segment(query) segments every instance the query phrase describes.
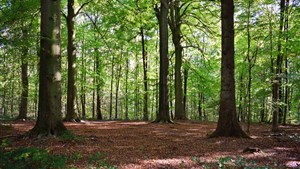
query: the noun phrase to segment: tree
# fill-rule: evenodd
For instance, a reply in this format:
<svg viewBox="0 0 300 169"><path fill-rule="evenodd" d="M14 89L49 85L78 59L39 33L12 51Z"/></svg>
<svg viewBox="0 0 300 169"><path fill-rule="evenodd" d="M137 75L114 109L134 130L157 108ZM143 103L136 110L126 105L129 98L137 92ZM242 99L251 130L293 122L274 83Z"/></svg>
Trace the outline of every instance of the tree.
<svg viewBox="0 0 300 169"><path fill-rule="evenodd" d="M235 91L234 68L234 23L233 19L234 13L234 5L233 0L221 0L221 10L222 32L222 47L221 70L221 95L220 104L219 117L217 127L215 131L209 137L217 137L221 136L230 137L243 137L247 138L248 137L245 132L241 128L238 122L236 112Z"/></svg>
<svg viewBox="0 0 300 169"><path fill-rule="evenodd" d="M75 101L76 97L76 85L75 81L76 67L76 48L74 42L75 44L75 29L74 27L75 23L75 19L78 14L83 7L88 4L88 2L83 4L78 10L75 14L74 4L75 0L68 0L68 12L67 17L64 13L63 15L65 18L67 22L68 42L67 48L68 58L68 74L67 95L67 112L65 120L68 121L80 121L78 116L75 111L76 105Z"/></svg>
<svg viewBox="0 0 300 169"><path fill-rule="evenodd" d="M41 0L41 30L40 53L40 61L39 84L39 97L38 114L37 121L34 127L30 132L30 135L35 136L61 135L66 129L62 121L61 102L61 52L60 45L61 47L60 36L60 0Z"/></svg>
<svg viewBox="0 0 300 169"><path fill-rule="evenodd" d="M159 35L160 39L159 46L160 55L160 59L159 86L159 110L158 115L156 118L155 122L172 122L170 118L169 109L169 99L168 78L168 69L169 65L168 52L168 9L169 3L168 5L168 0L161 0L161 5L159 10L157 6L156 5L155 11L156 9L156 13L159 23Z"/></svg>
<svg viewBox="0 0 300 169"><path fill-rule="evenodd" d="M19 117L18 115L17 119L27 119L28 99L28 89L29 85L28 78L28 58L27 60L28 54L28 49L26 45L25 44L22 50L21 67L21 75L22 87L21 100L19 108ZM28 31L26 27L27 26L23 26L22 31L24 37L27 38Z"/></svg>
<svg viewBox="0 0 300 169"><path fill-rule="evenodd" d="M272 96L273 102L275 105L273 106L272 123L272 130L273 132L277 132L279 130L278 125L278 114L281 120L282 116L282 111L280 105L279 107L279 103L281 100L281 93L282 95L281 88L281 79L282 67L283 59L282 46L283 32L284 16L285 4L285 0L281 0L280 3L280 12L279 31L279 36L277 46L278 53L277 54L276 62L275 73L273 82L272 87Z"/></svg>
<svg viewBox="0 0 300 169"><path fill-rule="evenodd" d="M170 11L170 17L169 21L170 29L172 32L172 38L175 49L175 119L179 119L183 120L186 119L186 115L184 109L183 100L182 79L182 74L181 70L182 66L182 54L183 48L181 44L182 35L181 30L181 23L182 23L181 19L183 14L180 14L181 10L180 2L179 0L171 0Z"/></svg>

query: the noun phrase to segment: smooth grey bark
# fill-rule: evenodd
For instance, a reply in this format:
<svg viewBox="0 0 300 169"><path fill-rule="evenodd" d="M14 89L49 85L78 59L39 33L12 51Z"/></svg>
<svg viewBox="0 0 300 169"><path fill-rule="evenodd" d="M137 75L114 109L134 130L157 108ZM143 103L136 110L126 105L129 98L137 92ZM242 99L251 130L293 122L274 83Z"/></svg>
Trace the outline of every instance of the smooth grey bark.
<svg viewBox="0 0 300 169"><path fill-rule="evenodd" d="M66 129L62 121L62 117L61 92L61 52L60 45L61 47L60 34L60 0L41 0L41 30L40 53L39 91L39 97L38 114L37 121L34 127L30 132L30 136L40 136L59 135L63 134Z"/></svg>

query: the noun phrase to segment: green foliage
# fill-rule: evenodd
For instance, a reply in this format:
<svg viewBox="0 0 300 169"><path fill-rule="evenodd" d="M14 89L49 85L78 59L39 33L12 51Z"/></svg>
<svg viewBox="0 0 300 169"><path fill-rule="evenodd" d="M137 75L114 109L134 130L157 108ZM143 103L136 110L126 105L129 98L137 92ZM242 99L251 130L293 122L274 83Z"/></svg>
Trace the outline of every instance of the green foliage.
<svg viewBox="0 0 300 169"><path fill-rule="evenodd" d="M83 137L78 136L73 133L72 131L66 130L63 134L59 136L59 140L62 141L79 141L83 139Z"/></svg>
<svg viewBox="0 0 300 169"><path fill-rule="evenodd" d="M270 167L268 166L261 166L257 165L254 161L248 161L245 159L239 156L234 157L228 156L224 157L218 158L217 165L216 167L214 163L212 163L208 162L204 160L205 161L201 161L200 158L196 157L192 157L191 159L195 164L200 165L206 169L214 168L218 167L220 169L230 168L234 168L253 169L270 169Z"/></svg>
<svg viewBox="0 0 300 169"><path fill-rule="evenodd" d="M82 159L82 155L78 152L77 151L73 153L68 159L69 160L73 163Z"/></svg>
<svg viewBox="0 0 300 169"><path fill-rule="evenodd" d="M33 147L29 147L27 148L19 148L14 150L8 151L0 151L0 168L3 169L27 169L32 168L47 169L51 169L49 168L55 169L64 168L66 165L66 156L52 155L46 150Z"/></svg>
<svg viewBox="0 0 300 169"><path fill-rule="evenodd" d="M97 169L99 168L100 169L100 168L111 169L117 169L116 167L111 165L107 162L107 158L106 155L100 152L95 152L97 153L91 154L88 158L88 163L91 164L97 164Z"/></svg>

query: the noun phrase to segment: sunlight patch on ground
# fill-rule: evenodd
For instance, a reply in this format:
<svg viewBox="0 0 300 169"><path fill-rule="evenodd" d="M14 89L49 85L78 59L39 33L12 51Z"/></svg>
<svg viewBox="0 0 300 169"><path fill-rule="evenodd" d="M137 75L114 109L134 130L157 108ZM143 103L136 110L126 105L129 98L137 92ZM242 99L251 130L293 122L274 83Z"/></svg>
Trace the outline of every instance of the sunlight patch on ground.
<svg viewBox="0 0 300 169"><path fill-rule="evenodd" d="M289 151L293 150L293 148L279 147L274 147L274 149L282 151Z"/></svg>
<svg viewBox="0 0 300 169"><path fill-rule="evenodd" d="M298 168L299 167L300 169L300 161L288 161L286 164L287 167L294 168Z"/></svg>

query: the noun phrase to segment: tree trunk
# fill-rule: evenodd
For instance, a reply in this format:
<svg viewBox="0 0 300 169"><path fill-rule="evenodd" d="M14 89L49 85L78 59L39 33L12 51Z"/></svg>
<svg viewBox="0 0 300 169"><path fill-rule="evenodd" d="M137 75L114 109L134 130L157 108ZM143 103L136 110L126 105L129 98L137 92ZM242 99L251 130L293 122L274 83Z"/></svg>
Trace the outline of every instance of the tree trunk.
<svg viewBox="0 0 300 169"><path fill-rule="evenodd" d="M111 75L110 90L110 97L109 112L109 119L112 119L112 102L113 90L113 86L114 72L114 62L115 58L113 54L112 58L111 67Z"/></svg>
<svg viewBox="0 0 300 169"><path fill-rule="evenodd" d="M23 48L23 52L21 60L21 77L22 85L21 100L19 108L19 116L16 118L19 119L27 119L28 103L28 62L27 58L28 53L28 49L29 48L25 47ZM22 28L24 29L22 30L24 38L28 37L27 36L27 32L26 28Z"/></svg>
<svg viewBox="0 0 300 169"><path fill-rule="evenodd" d="M169 99L168 78L168 69L169 65L168 50L168 0L160 0L161 4L160 10L157 13L158 18L159 22L159 27L160 47L160 71L159 76L160 74L159 81L159 109L158 116L155 121L156 122L172 122L170 118L169 109Z"/></svg>
<svg viewBox="0 0 300 169"><path fill-rule="evenodd" d="M261 105L262 103L260 114L260 121L261 123L265 122L265 97L264 99L263 97L262 101Z"/></svg>
<svg viewBox="0 0 300 169"><path fill-rule="evenodd" d="M198 93L198 110L199 120L201 120L202 122L203 118L202 105L201 101L202 103L202 94L199 90Z"/></svg>
<svg viewBox="0 0 300 169"><path fill-rule="evenodd" d="M129 119L128 114L128 82L129 66L129 60L130 59L126 58L126 71L125 75L126 73L125 77L126 75L125 80L125 119L127 120Z"/></svg>
<svg viewBox="0 0 300 169"><path fill-rule="evenodd" d="M145 45L144 29L145 28L141 27L142 44L142 48L143 62L143 72L144 78L143 76L144 90L144 99L143 116L143 120L147 121L149 120L148 105L148 85L147 68L148 70L147 55Z"/></svg>
<svg viewBox="0 0 300 169"><path fill-rule="evenodd" d="M67 22L68 42L67 48L68 58L68 76L67 97L67 113L65 119L67 121L77 121L80 119L75 111L76 107L76 86L75 81L76 67L76 48L74 42L75 44L75 32L74 25L75 19L74 4L74 0L68 0L68 14L66 18Z"/></svg>
<svg viewBox="0 0 300 169"><path fill-rule="evenodd" d="M180 1L178 0L171 0L170 13L170 20L169 24L172 32L172 38L175 49L175 119L182 120L183 120L187 119L184 110L183 101L182 80L182 74L181 70L182 66L182 54L183 48L181 44L181 40L182 36L181 31L181 24L180 5Z"/></svg>
<svg viewBox="0 0 300 169"><path fill-rule="evenodd" d="M82 119L86 119L86 92L85 94L86 90L85 86L86 78L86 73L85 68L86 70L85 64L86 60L85 59L85 52L84 48L82 48L82 52L81 65L82 70L81 75L81 92L80 96L81 104L82 114L81 112L82 116ZM83 39L82 43L84 44L84 32L83 35Z"/></svg>
<svg viewBox="0 0 300 169"><path fill-rule="evenodd" d="M221 0L221 9L222 31L222 47L221 70L221 94L220 105L219 118L216 130L212 134L210 137L218 137L222 136L229 137L243 137L248 138L249 136L243 131L239 125L237 118L236 111L235 97L234 62L234 16L233 18L234 12L234 5L233 0Z"/></svg>
<svg viewBox="0 0 300 169"><path fill-rule="evenodd" d="M101 94L101 80L99 80L100 74L100 59L98 53L98 49L95 50L97 54L96 55L96 75L97 73L96 80L96 118L97 120L101 120L103 119L102 115L101 104L101 97L102 99Z"/></svg>
<svg viewBox="0 0 300 169"><path fill-rule="evenodd" d="M61 101L61 70L60 29L60 0L42 0L41 3L41 24L40 65L39 80L40 84L39 89L39 97L38 116L37 121L34 127L30 132L30 136L39 136L58 135L62 134L66 129L62 122Z"/></svg>
<svg viewBox="0 0 300 169"><path fill-rule="evenodd" d="M284 99L285 107L284 105L283 116L283 120L282 124L285 125L286 125L286 118L289 108L289 93L290 95L289 89L290 89L288 85L289 82L288 77L289 66L288 65L288 48L286 44L285 51L285 66L284 70L285 76L285 85L284 92L285 94ZM288 11L289 5L289 0L286 0L285 11L285 21L284 25L285 37L285 43L288 44L289 39L288 39L289 19L289 9Z"/></svg>
<svg viewBox="0 0 300 169"><path fill-rule="evenodd" d="M183 106L184 108L183 109L185 113L184 112L185 116L187 113L187 109L186 111L187 105L186 107L187 95L187 88L188 74L188 68L185 68L184 71L184 89L183 102Z"/></svg>
<svg viewBox="0 0 300 169"><path fill-rule="evenodd" d="M247 133L250 133L251 113L251 86L252 74L251 76L252 70L252 58L250 57L251 43L250 26L251 7L251 0L248 0L247 19L247 52L248 70L248 78L247 95L247 109L248 107L247 114Z"/></svg>
<svg viewBox="0 0 300 169"><path fill-rule="evenodd" d="M118 119L118 107L119 91L120 82L121 74L121 64L119 64L119 67L117 71L118 71L117 74L116 85L116 89L115 98L116 96L115 101L115 119ZM122 59L122 55L121 53L121 57Z"/></svg>
<svg viewBox="0 0 300 169"><path fill-rule="evenodd" d="M276 64L274 80L272 85L273 103L275 103L275 106L271 106L273 107L272 127L272 132L278 132L279 128L278 127L278 116L281 112L281 109L279 103L281 98L280 93L281 95L281 88L280 90L281 82L282 62L283 61L282 48L281 39L282 41L283 28L284 16L285 0L281 0L280 3L280 19L278 44L277 48L278 52L276 60Z"/></svg>

